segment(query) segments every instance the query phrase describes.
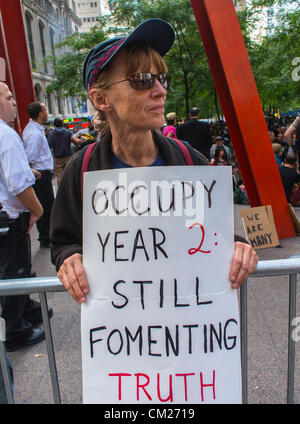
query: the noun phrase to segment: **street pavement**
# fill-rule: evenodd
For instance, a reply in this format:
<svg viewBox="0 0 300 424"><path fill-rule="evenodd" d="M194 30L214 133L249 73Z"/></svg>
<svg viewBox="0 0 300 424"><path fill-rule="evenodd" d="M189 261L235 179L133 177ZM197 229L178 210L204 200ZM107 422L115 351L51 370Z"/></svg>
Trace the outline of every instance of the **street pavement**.
<svg viewBox="0 0 300 424"><path fill-rule="evenodd" d="M278 277L250 278L248 284L248 404L286 404L287 384L288 311L289 299L289 285L287 276ZM51 323L54 345L61 400L62 404L78 404L82 402L81 357L80 332L80 308L66 292L47 294L48 303L53 309L54 313ZM13 366L15 382L15 391L14 398L16 404L49 404L54 403L45 341L36 345L24 348L8 354ZM50 260L50 249L40 249L37 239L37 233L35 228L32 234L32 245L33 267L38 276L55 276L56 272ZM300 237L281 240L281 247L268 248L258 251L260 260L283 259L300 253ZM295 384L295 403L300 403L300 340L296 345ZM244 236L244 230L239 214L239 210L248 206L235 205L235 233ZM300 221L300 208L295 208L296 215ZM300 304L297 308L297 316L300 316ZM38 300L38 295L31 296ZM299 277L297 287L299 292Z"/></svg>

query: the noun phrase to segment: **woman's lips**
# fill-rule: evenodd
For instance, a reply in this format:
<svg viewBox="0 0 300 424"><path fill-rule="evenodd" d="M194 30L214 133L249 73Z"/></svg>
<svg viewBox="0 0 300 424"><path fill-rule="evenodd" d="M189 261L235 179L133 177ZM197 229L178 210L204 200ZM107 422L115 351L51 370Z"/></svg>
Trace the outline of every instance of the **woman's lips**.
<svg viewBox="0 0 300 424"><path fill-rule="evenodd" d="M148 110L152 112L160 113L164 113L164 106L160 106L162 105L158 106L157 106L149 108Z"/></svg>

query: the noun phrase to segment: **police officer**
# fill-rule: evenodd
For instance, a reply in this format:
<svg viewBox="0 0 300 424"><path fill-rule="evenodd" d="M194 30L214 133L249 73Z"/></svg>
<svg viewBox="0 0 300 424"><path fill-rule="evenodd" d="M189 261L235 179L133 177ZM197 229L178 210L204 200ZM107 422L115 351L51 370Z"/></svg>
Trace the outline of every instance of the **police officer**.
<svg viewBox="0 0 300 424"><path fill-rule="evenodd" d="M29 234L34 224L43 215L43 209L32 187L36 181L27 160L22 141L16 132L7 124L14 121L16 114L16 103L8 87L4 82L0 82L0 201L2 208L0 212L0 279L31 277L31 259L30 238ZM39 342L45 338L44 328L34 328L33 325L37 324L41 317L40 304L31 300L28 296L18 295L14 296L0 297L3 317L6 323L6 351L13 351L25 346L31 345Z"/></svg>

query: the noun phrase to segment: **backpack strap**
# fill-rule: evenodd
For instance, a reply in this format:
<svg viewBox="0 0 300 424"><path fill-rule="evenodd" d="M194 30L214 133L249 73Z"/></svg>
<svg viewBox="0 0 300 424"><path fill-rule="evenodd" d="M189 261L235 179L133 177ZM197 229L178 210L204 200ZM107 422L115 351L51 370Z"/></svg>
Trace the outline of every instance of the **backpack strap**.
<svg viewBox="0 0 300 424"><path fill-rule="evenodd" d="M81 198L83 198L83 177L84 173L88 171L89 163L92 152L97 143L95 142L96 143L89 144L83 154L83 157L81 167Z"/></svg>
<svg viewBox="0 0 300 424"><path fill-rule="evenodd" d="M190 151L185 142L179 140L174 138L168 138L168 139L176 149L176 150L180 152L181 156L184 158L186 165L194 165Z"/></svg>

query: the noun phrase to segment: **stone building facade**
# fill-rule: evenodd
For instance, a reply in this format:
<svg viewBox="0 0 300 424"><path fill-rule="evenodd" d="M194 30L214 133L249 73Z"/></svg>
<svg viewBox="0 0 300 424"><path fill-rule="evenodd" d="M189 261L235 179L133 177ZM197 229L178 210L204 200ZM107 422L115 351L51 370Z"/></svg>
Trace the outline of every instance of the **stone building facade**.
<svg viewBox="0 0 300 424"><path fill-rule="evenodd" d="M44 102L48 109L50 121L56 117L72 117L82 115L83 112L79 106L76 98L64 97L61 99L57 93L48 94L46 88L49 84L55 80L55 73L52 64L44 60L48 55L60 53L55 46L59 42L63 41L66 37L80 30L81 22L76 13L76 7L75 0L22 0L22 4L24 16L25 31L27 37L29 54L31 62L33 82L35 92L36 100Z"/></svg>
<svg viewBox="0 0 300 424"><path fill-rule="evenodd" d="M109 6L107 0L75 0L76 6L77 14L81 21L81 26L79 30L81 32L88 32L92 26L96 25L98 17L109 14L110 12Z"/></svg>

